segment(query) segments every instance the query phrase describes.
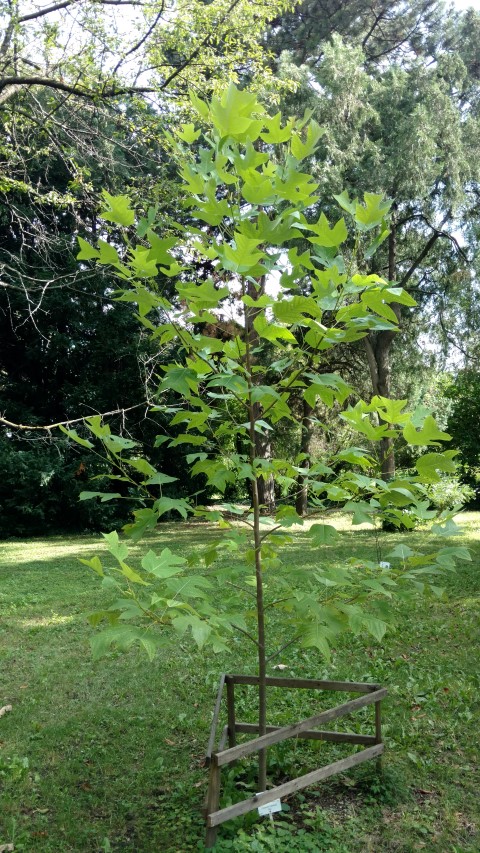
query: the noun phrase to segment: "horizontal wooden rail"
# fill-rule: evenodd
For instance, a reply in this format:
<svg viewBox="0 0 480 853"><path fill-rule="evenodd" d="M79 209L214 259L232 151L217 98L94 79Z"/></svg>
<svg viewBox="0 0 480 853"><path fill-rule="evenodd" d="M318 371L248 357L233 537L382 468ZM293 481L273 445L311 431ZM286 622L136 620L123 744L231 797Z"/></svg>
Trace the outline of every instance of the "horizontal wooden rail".
<svg viewBox="0 0 480 853"><path fill-rule="evenodd" d="M246 743L219 752L214 756L219 767L285 740L298 735L302 732L351 713L363 707L381 701L387 694L387 688L381 688L331 709L325 711L292 725L279 728L274 731Z"/></svg>
<svg viewBox="0 0 480 853"><path fill-rule="evenodd" d="M294 793L310 785L351 768L370 759L380 756L385 748L382 742L324 767L318 769L293 780L278 786L266 792L259 793L248 799L217 811L210 813L207 818L207 825L212 828L229 820L247 813L274 800ZM215 761L217 756L213 756L211 761Z"/></svg>
<svg viewBox="0 0 480 853"><path fill-rule="evenodd" d="M323 690L349 692L366 693L372 692L380 689L380 685L376 683L365 683L308 679L277 677L266 677L266 685L274 687L299 688L317 690ZM228 676L234 684L253 685L258 685L259 681L259 676L240 675L235 674Z"/></svg>
<svg viewBox="0 0 480 853"><path fill-rule="evenodd" d="M298 734L298 738L336 742L355 743L367 745L368 744L374 744L378 742L376 736L352 733L348 733L318 730L307 730ZM235 723L235 731L245 733L258 733L259 729L258 724L240 723ZM279 730L280 726L266 726L267 733Z"/></svg>

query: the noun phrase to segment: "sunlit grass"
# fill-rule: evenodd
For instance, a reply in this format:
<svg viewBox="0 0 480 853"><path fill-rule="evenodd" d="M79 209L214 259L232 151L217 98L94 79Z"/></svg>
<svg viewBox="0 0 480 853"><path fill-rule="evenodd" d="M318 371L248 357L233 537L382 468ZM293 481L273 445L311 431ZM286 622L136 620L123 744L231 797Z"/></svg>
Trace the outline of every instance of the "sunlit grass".
<svg viewBox="0 0 480 853"><path fill-rule="evenodd" d="M108 850L136 853L185 853L202 848L203 828L200 810L207 780L201 761L207 741L216 686L221 671L255 672L255 651L240 634L232 640L231 655L198 654L188 641L177 639L150 664L135 651L93 663L89 643L92 632L85 615L110 600L96 577L77 560L106 550L98 536L2 542L0 569L0 707L11 703L13 710L0 718L0 844L14 843L16 852L60 853ZM282 663L284 675L378 681L389 686L389 698L385 704L386 766L398 795L390 797L365 782L360 769L305 792L305 801L297 801L288 819L309 831L320 851L450 851L476 853L480 850L478 794L480 691L478 602L480 591L480 514L466 513L461 515L462 541L470 546L473 559L447 578L448 602L419 599L416 607L398 607L395 630L379 645L370 638L343 638L335 648L330 666L313 650L287 650L273 663ZM368 529L354 529L339 515L332 521L343 533L339 541L317 553L308 548L305 527L296 529L287 562L307 569L322 560L340 563L349 556L370 557L380 548L384 555L399 541L426 551L435 546L428 533L380 534L378 543ZM273 772L296 773L323 763L342 746L298 744L271 750ZM204 524L163 525L149 538L148 547L170 547L191 555L218 533ZM329 704L331 698L275 690L271 692L270 719L281 723L295 720ZM244 690L238 705L245 720L255 718L255 692ZM280 618L272 624L272 646L287 638ZM222 839L236 839L239 823L222 828ZM144 544L132 549L133 562L140 557ZM365 712L363 726L372 725ZM227 796L234 790L227 780Z"/></svg>

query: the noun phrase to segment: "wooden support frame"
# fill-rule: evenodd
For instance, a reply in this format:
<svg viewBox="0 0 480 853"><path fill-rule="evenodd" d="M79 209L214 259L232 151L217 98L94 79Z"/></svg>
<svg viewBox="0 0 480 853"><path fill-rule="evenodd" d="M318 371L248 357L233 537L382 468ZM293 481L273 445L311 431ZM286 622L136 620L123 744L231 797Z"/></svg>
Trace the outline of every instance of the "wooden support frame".
<svg viewBox="0 0 480 853"><path fill-rule="evenodd" d="M387 696L387 690L378 684L367 683L276 677L266 677L267 687L358 693L358 697L288 726L267 726L267 734L237 745L236 733L248 733L257 734L259 728L256 724L237 722L235 714L235 685L258 685L259 677L234 674L223 674L220 678L205 761L210 770L208 790L205 808L205 815L207 828L206 841L207 850L215 845L218 826L226 821L247 813L274 800L294 793L306 787L371 759L376 759L379 768L384 747L381 730L381 701ZM344 758L223 809L219 809L221 782L221 768L247 756L293 737L361 745L365 748ZM375 734L371 735L331 731L317 728L369 705L375 705ZM222 729L218 744L215 750L223 695L225 687L227 695L227 724Z"/></svg>

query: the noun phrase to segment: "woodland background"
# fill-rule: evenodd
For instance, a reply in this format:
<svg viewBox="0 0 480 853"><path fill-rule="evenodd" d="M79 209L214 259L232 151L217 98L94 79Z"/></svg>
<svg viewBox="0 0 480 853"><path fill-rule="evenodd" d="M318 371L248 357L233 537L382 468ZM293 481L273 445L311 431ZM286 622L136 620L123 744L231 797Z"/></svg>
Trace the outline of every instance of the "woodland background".
<svg viewBox="0 0 480 853"><path fill-rule="evenodd" d="M102 530L126 519L132 505L77 501L91 477L110 473L104 460L74 444L57 430L32 429L110 411L113 430L151 447L151 461L176 478L175 496L191 488L183 462L154 441L167 427L166 415L152 410L162 363L170 362L175 353L155 349L135 318L135 305L115 301L116 282L108 270L77 263L78 236L90 240L103 236L98 211L102 192L129 194L135 203L162 216L166 236L189 217L163 132L189 118L188 89L208 97L230 80L257 90L272 112L301 115L308 108L326 131L309 166L320 185L320 207L328 216L334 193L384 192L392 201L392 233L371 261L371 270L409 290L419 306L401 311L399 334L381 331L350 347L324 369L338 371L366 399L374 393L409 399L410 404L430 406L458 449L461 480L444 481L434 496L439 504L453 494L478 508L480 459L479 287L477 242L480 226L480 11L462 11L438 0L307 0L300 4L215 0L211 3L113 0L67 0L49 5L1 1L0 6L0 455L0 537ZM321 431L315 429L315 417L325 423L326 412L299 411L299 426L277 431L265 453L294 454L309 449L320 459L325 448L347 440L334 413ZM401 469L412 465L411 451L398 446L395 461ZM229 338L231 321L222 321L208 333ZM213 272L204 264L198 266L199 282ZM231 449L225 442L225 465Z"/></svg>

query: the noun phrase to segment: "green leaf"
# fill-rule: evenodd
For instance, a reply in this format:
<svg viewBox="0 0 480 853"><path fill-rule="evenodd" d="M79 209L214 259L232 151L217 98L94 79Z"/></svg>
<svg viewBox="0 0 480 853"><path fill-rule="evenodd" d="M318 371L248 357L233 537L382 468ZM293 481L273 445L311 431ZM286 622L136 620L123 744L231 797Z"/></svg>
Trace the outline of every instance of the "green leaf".
<svg viewBox="0 0 480 853"><path fill-rule="evenodd" d="M191 626L192 634L193 638L196 643L198 648L202 649L207 641L212 631L211 627L204 621L199 619L195 619L197 620L192 621Z"/></svg>
<svg viewBox="0 0 480 853"><path fill-rule="evenodd" d="M343 403L350 394L353 393L353 388L346 383L338 374L332 374L328 373L322 374L317 374L305 373L304 377L313 380L313 384L304 390L304 398L310 406L315 407L318 396L326 406L331 407L335 401Z"/></svg>
<svg viewBox="0 0 480 853"><path fill-rule="evenodd" d="M102 535L106 542L108 550L120 563L128 556L128 546L125 544L120 542L118 534L115 530L109 533L103 533Z"/></svg>
<svg viewBox="0 0 480 853"><path fill-rule="evenodd" d="M276 144L283 143L289 140L292 134L292 120L288 121L284 128L281 128L281 122L282 116L280 112L279 112L271 118L266 118L264 121L264 126L266 127L266 131L260 134L260 138L268 144Z"/></svg>
<svg viewBox="0 0 480 853"><path fill-rule="evenodd" d="M334 459L341 461L349 462L352 464L357 465L365 469L370 467L374 464L374 460L366 450L362 448L352 447L348 447L334 455Z"/></svg>
<svg viewBox="0 0 480 853"><path fill-rule="evenodd" d="M425 419L422 429L417 430L410 421L403 429L403 436L408 443L415 446L435 445L443 441L448 441L452 438L449 434L442 431L438 428L435 420L432 415L428 415ZM444 469L447 470L455 470L453 469Z"/></svg>
<svg viewBox="0 0 480 853"><path fill-rule="evenodd" d="M357 202L355 208L355 218L358 228L362 231L367 231L383 223L383 221L391 206L391 201L387 200L380 194L376 194L364 192L364 205Z"/></svg>
<svg viewBox="0 0 480 853"><path fill-rule="evenodd" d="M167 475L160 472L157 472L146 481L146 485L164 485L173 482L178 481L178 478Z"/></svg>
<svg viewBox="0 0 480 853"><path fill-rule="evenodd" d="M167 497L162 497L156 501L155 500L154 509L159 517L167 512L176 511L186 520L188 513L191 508L187 501L183 498L175 499Z"/></svg>
<svg viewBox="0 0 480 853"><path fill-rule="evenodd" d="M137 584L147 586L148 584L141 576L128 565L122 561L120 564L121 574L131 582Z"/></svg>
<svg viewBox="0 0 480 853"><path fill-rule="evenodd" d="M259 337L272 342L277 343L280 341L295 342L295 337L291 331L288 328L271 323L261 314L254 319L254 327Z"/></svg>
<svg viewBox="0 0 480 853"><path fill-rule="evenodd" d="M198 284L190 282L186 283L178 283L177 289L180 300L185 300L191 309L191 310L198 311L205 309L217 308L222 299L229 295L228 287L223 287L217 288L211 279Z"/></svg>
<svg viewBox="0 0 480 853"><path fill-rule="evenodd" d="M168 266L174 261L173 256L169 253L169 249L176 245L177 241L175 237L167 238L159 238L153 230L149 229L146 234L148 240L150 244L150 249L148 253L148 260L164 266Z"/></svg>
<svg viewBox="0 0 480 853"><path fill-rule="evenodd" d="M382 620L372 616L369 614L362 614L362 622L365 627L370 634L376 639L380 642L382 639L387 629L387 623Z"/></svg>
<svg viewBox="0 0 480 853"><path fill-rule="evenodd" d="M117 499L122 497L120 493L107 493L88 491L82 491L79 496L79 500L82 501L89 500L98 497L100 498L102 503L107 502L111 500Z"/></svg>
<svg viewBox="0 0 480 853"><path fill-rule="evenodd" d="M407 545L401 544L395 547L387 556L393 559L398 559L405 560L414 555L414 551L412 551Z"/></svg>
<svg viewBox="0 0 480 853"><path fill-rule="evenodd" d="M436 535L441 536L449 537L457 535L461 532L459 528L456 524L453 519L449 518L444 523L432 525L431 532Z"/></svg>
<svg viewBox="0 0 480 853"><path fill-rule="evenodd" d="M145 649L151 661L156 653L157 649L164 644L164 640L149 633L145 629L141 629L130 625L115 625L95 635L90 642L94 660L101 658L113 648L116 648L123 652L127 651L133 644L138 642Z"/></svg>
<svg viewBox="0 0 480 853"><path fill-rule="evenodd" d="M182 637L189 628L191 628L192 634L197 646L201 649L210 637L212 630L209 624L194 614L190 614L186 615L182 614L172 620L172 626Z"/></svg>
<svg viewBox="0 0 480 853"><path fill-rule="evenodd" d="M198 598L203 599L208 598L206 590L212 590L212 584L204 577L197 575L193 576L178 578L174 577L166 579L166 584L171 592L176 596L181 595L186 598Z"/></svg>
<svg viewBox="0 0 480 853"><path fill-rule="evenodd" d="M456 471L457 465L454 458L459 451L447 451L443 453L428 453L419 458L416 463L416 467L422 481L426 483L433 482L441 482L441 477L438 472L453 473Z"/></svg>
<svg viewBox="0 0 480 853"><path fill-rule="evenodd" d="M392 424L403 424L409 421L410 417L408 413L403 412L404 407L408 404L408 400L391 400L381 396L375 395L372 399L369 408L373 411L377 411L385 422Z"/></svg>
<svg viewBox="0 0 480 853"><path fill-rule="evenodd" d="M101 439L108 450L115 454L127 449L131 449L139 445L138 443L130 439L127 439L121 436L111 435L106 435Z"/></svg>
<svg viewBox="0 0 480 853"><path fill-rule="evenodd" d="M278 297L273 303L273 313L276 319L283 323L289 324L300 323L307 317L321 318L323 312L314 299L310 297L296 295L290 298L284 298Z"/></svg>
<svg viewBox="0 0 480 853"><path fill-rule="evenodd" d="M317 142L325 132L325 129L320 127L315 120L311 120L307 127L306 139L304 143L298 134L293 135L291 142L291 151L296 160L300 161L313 154L316 148Z"/></svg>
<svg viewBox="0 0 480 853"><path fill-rule="evenodd" d="M132 457L126 460L128 465L140 473L151 477L157 473L155 468L145 459L141 457Z"/></svg>
<svg viewBox="0 0 480 853"><path fill-rule="evenodd" d="M327 524L313 524L308 534L312 537L312 544L314 547L333 544L338 537L338 533L335 527Z"/></svg>
<svg viewBox="0 0 480 853"><path fill-rule="evenodd" d="M190 145L198 139L201 134L200 130L196 131L193 122L188 124L182 124L181 128L175 130L176 135L185 142Z"/></svg>
<svg viewBox="0 0 480 853"><path fill-rule="evenodd" d="M62 425L59 425L59 429L70 438L74 441L80 445L89 449L93 448L94 444L90 441L86 439L80 437L74 429L72 430L66 428Z"/></svg>
<svg viewBox="0 0 480 853"><path fill-rule="evenodd" d="M125 525L123 529L126 535L127 535L136 543L147 531L155 528L158 521L158 516L151 508L144 508L133 512L134 522Z"/></svg>
<svg viewBox="0 0 480 853"><path fill-rule="evenodd" d="M99 251L94 248L82 238L78 236L77 239L80 247L80 251L77 255L77 260L85 260L96 259L100 257Z"/></svg>
<svg viewBox="0 0 480 853"><path fill-rule="evenodd" d="M389 229L384 229L380 234L365 250L363 254L365 259L369 260L376 252L380 246L388 237L391 233Z"/></svg>
<svg viewBox="0 0 480 853"><path fill-rule="evenodd" d="M209 114L209 118L212 122L220 137L231 136L237 139L243 138L247 135L250 140L255 141L262 129L265 121L253 119L253 114L264 113L262 106L257 102L256 95L237 88L232 81L229 86L220 96L212 98ZM198 108L198 98L193 105Z"/></svg>
<svg viewBox="0 0 480 853"><path fill-rule="evenodd" d="M350 200L348 192L345 189L341 194L333 195L333 197L342 208L353 216L355 215L355 212L357 203L357 199Z"/></svg>
<svg viewBox="0 0 480 853"><path fill-rule="evenodd" d="M79 558L79 562L89 567L99 575L104 578L103 568L100 560L97 555L90 559L85 559Z"/></svg>
<svg viewBox="0 0 480 853"><path fill-rule="evenodd" d="M161 392L167 389L171 389L176 391L183 396L189 396L192 391L196 391L198 384L198 377L196 372L188 368L174 365L170 365L166 370L166 374L159 386L159 391Z"/></svg>
<svg viewBox="0 0 480 853"><path fill-rule="evenodd" d="M153 550L149 550L143 558L141 562L142 567L148 572L161 579L164 579L178 574L183 570L183 566L187 563L186 559L174 554L166 547L158 556Z"/></svg>
<svg viewBox="0 0 480 853"><path fill-rule="evenodd" d="M325 625L319 622L314 622L308 625L302 636L301 645L306 648L315 647L322 653L328 664L331 659L330 647L326 635L326 630Z"/></svg>
<svg viewBox="0 0 480 853"><path fill-rule="evenodd" d="M348 237L348 233L343 216L331 229L324 213L322 213L317 223L309 225L309 229L317 236L308 238L311 243L328 248L340 246Z"/></svg>
<svg viewBox="0 0 480 853"><path fill-rule="evenodd" d="M124 195L116 196L112 196L104 189L102 193L103 198L107 205L101 212L102 218L108 221L116 223L126 227L133 224L135 219L134 211L130 207L130 201L129 197Z"/></svg>

